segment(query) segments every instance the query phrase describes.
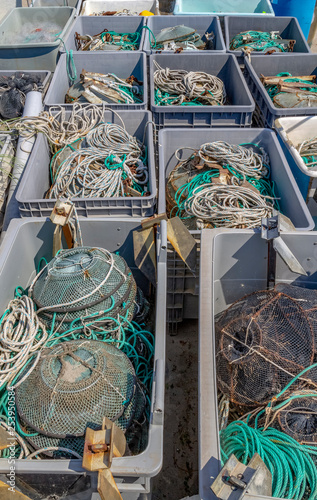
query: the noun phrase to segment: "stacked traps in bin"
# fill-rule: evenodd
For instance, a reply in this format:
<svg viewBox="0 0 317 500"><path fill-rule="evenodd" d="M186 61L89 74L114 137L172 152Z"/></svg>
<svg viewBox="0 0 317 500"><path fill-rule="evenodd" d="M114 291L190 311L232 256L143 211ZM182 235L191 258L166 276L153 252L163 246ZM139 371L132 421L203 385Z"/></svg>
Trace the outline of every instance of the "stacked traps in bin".
<svg viewBox="0 0 317 500"><path fill-rule="evenodd" d="M78 247L73 249L62 251L39 272L29 288L29 296L36 307L36 312L29 311L29 321L34 321L34 314L39 323L45 342L33 339L35 349L26 356L22 365L23 352L19 352L12 362L16 359L15 375L11 381L16 389L16 402L18 414L17 428L33 449L54 448L40 452L55 457L71 453L82 454L86 427L100 428L104 416L108 417L125 432L130 451L137 453L145 448L147 437L147 417L148 409L147 390L150 386L152 347L142 334L148 334L135 321L144 321L150 307L142 292L138 289L131 271L122 257L101 248ZM1 321L0 342L4 338L3 321L7 333L9 318L7 314L14 306L12 301ZM141 365L148 364L148 368L144 371Z"/></svg>
<svg viewBox="0 0 317 500"><path fill-rule="evenodd" d="M281 430L301 443L309 443L317 441L316 424L317 396L317 374L316 367L311 367L316 360L317 330L317 291L279 282L274 289L255 292L238 300L216 318L216 343L217 385L222 394L231 402L234 414L246 414L250 410L256 414L267 405L268 410L261 417L267 420L265 426L272 426ZM284 401L276 400L276 396L282 394ZM296 378L304 369L308 372Z"/></svg>
<svg viewBox="0 0 317 500"><path fill-rule="evenodd" d="M16 388L16 404L20 420L28 430L32 429L27 440L35 449L53 446L68 448L80 454L83 453L85 431L87 427L99 429L105 415L128 434L134 420L140 419L145 407L145 398L135 374L134 368L126 355L114 346L100 341L86 340L75 340L64 342L44 351L37 366L27 378ZM53 454L48 450L45 454ZM23 371L20 377L23 381Z"/></svg>
<svg viewBox="0 0 317 500"><path fill-rule="evenodd" d="M136 301L137 287L132 274L125 261L120 256L99 248L81 247L59 253L36 277L29 289L29 294L37 307L37 314L48 330L68 331L69 329L89 331L89 327L85 324L93 322L93 327L103 332L105 331L113 337L118 338L121 323L129 323L134 317L137 310Z"/></svg>
<svg viewBox="0 0 317 500"><path fill-rule="evenodd" d="M254 144L232 145L220 141L204 144L187 159L179 162L171 172L167 180L166 195L167 210L171 216L179 215L190 229L200 229L208 227L258 227L261 223L261 218L271 215L274 207L279 207L275 199L273 182L269 181L270 167L269 158L264 149ZM177 159L179 150L174 153Z"/></svg>

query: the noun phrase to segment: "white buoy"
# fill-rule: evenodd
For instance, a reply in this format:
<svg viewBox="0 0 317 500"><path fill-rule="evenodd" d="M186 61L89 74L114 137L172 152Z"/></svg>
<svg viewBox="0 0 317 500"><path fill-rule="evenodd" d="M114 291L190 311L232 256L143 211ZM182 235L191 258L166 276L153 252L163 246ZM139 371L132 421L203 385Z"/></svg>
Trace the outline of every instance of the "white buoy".
<svg viewBox="0 0 317 500"><path fill-rule="evenodd" d="M33 137L27 140L23 137L19 137L17 146L14 166L11 174L12 176L8 193L6 210L4 218L3 230L1 236L2 239L11 219L15 218L19 218L19 211L18 204L15 198L15 193L18 183L23 172L31 152L36 136L34 135ZM42 93L37 91L30 91L26 96L25 104L23 113L23 117L27 117L38 116L43 109L42 98Z"/></svg>

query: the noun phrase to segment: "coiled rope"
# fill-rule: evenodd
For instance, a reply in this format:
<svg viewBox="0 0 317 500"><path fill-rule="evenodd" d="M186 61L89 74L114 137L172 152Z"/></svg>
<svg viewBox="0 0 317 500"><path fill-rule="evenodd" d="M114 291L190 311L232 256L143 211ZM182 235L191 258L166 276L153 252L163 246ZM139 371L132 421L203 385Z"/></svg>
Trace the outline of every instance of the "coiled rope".
<svg viewBox="0 0 317 500"><path fill-rule="evenodd" d="M191 194L186 200L184 204L185 213L190 216L197 217L197 227L201 230L204 226L206 221L210 221L214 227L226 227L235 228L239 227L252 228L260 226L262 217L269 217L272 213L272 205L269 205L265 197L246 187L215 184L205 184L203 187L199 186L194 189Z"/></svg>
<svg viewBox="0 0 317 500"><path fill-rule="evenodd" d="M317 165L317 137L314 137L314 138L304 141L299 145L298 150L303 160L307 167L313 167Z"/></svg>
<svg viewBox="0 0 317 500"><path fill-rule="evenodd" d="M48 337L46 329L42 322L35 313L33 301L28 297L24 295L17 297L10 301L7 309L0 319L0 386L11 381L24 365L31 355L37 352L40 352ZM36 363L31 367L34 369Z"/></svg>
<svg viewBox="0 0 317 500"><path fill-rule="evenodd" d="M168 68L163 69L155 60L154 62L156 69L154 73L155 103L162 106L171 105L224 105L226 100L226 90L223 81L217 77L204 72L190 72L183 70L172 70Z"/></svg>
<svg viewBox="0 0 317 500"><path fill-rule="evenodd" d="M82 138L99 123L103 120L104 111L108 108L92 105L85 106L75 103L70 112L70 116L66 119L66 110L61 106L51 106L48 111L43 111L38 117L22 117L15 122L15 127L19 132L21 136L26 138L26 141L38 133L43 133L51 145L64 147Z"/></svg>
<svg viewBox="0 0 317 500"><path fill-rule="evenodd" d="M261 218L271 215L274 207L279 208L277 199L274 192L274 184L269 180L270 172L269 158L264 149L255 144L232 145L221 141L210 143L205 143L197 151L189 147L177 149L174 154L180 163L169 176L168 183L178 182L174 197L175 205L170 213L185 219L196 218L197 228L210 227L253 228L261 226ZM193 150L195 154L184 160L180 159L179 152L186 149ZM201 159L198 171L193 162L197 157ZM188 180L180 185L179 177L186 179L186 171ZM219 168L223 169L221 175ZM200 172L201 167L205 170Z"/></svg>
<svg viewBox="0 0 317 500"><path fill-rule="evenodd" d="M125 196L127 184L142 194L146 189L149 177L148 168L146 164L146 154L144 146L134 137L129 134L125 129L119 125L106 123L97 127L87 134L86 141L88 147L73 151L66 159L60 162L60 155L64 150L54 156L51 163L52 186L48 193L47 198L54 198L64 197L68 198L115 197Z"/></svg>

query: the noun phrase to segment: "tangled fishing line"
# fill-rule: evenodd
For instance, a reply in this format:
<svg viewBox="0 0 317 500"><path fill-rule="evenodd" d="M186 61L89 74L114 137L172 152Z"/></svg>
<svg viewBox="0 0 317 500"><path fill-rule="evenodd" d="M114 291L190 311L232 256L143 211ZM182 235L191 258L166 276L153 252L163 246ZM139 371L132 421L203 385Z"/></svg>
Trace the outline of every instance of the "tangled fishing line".
<svg viewBox="0 0 317 500"><path fill-rule="evenodd" d="M232 38L229 48L234 51L243 50L248 53L254 52L263 52L267 53L280 52L292 52L295 44L295 40L286 39L282 39L278 31L265 32L249 30L239 33Z"/></svg>
<svg viewBox="0 0 317 500"><path fill-rule="evenodd" d="M189 72L185 70L172 70L168 68L162 69L156 61L154 62L156 70L154 74L155 103L162 106L171 105L222 105L226 104L226 90L223 81L217 77L204 72Z"/></svg>
<svg viewBox="0 0 317 500"><path fill-rule="evenodd" d="M70 148L70 153L65 156L65 148L58 152L53 157L50 168L51 172L52 186L49 191L47 197L52 198L64 197L68 198L117 197L129 195L129 188L133 188L133 194L140 196L147 191L149 176L146 161L146 151L144 146L134 137L127 132L123 126L108 123L99 125L87 133L84 144L79 144L79 149Z"/></svg>
<svg viewBox="0 0 317 500"><path fill-rule="evenodd" d="M167 208L171 216L176 215L184 219L185 224L192 228L216 227L247 228L252 228L260 226L262 217L270 216L274 207L278 207L273 184L269 179L270 173L269 158L265 151L257 145L232 145L220 141L204 144L187 159L181 161L179 156L180 149L174 153L179 162L169 175L166 188ZM192 148L181 148L183 150Z"/></svg>
<svg viewBox="0 0 317 500"><path fill-rule="evenodd" d="M104 112L107 108L100 107L92 105L84 106L76 102L69 113L61 106L51 106L48 111L43 111L38 117L22 117L14 124L14 128L19 131L20 135L28 140L36 134L41 133L46 137L50 145L60 147L65 147L86 136L86 134L102 121Z"/></svg>
<svg viewBox="0 0 317 500"><path fill-rule="evenodd" d="M316 106L317 104L317 92L316 75L310 75L298 77L294 76L290 73L286 72L282 72L275 76L265 76L261 75L261 81L263 84L266 91L276 107L281 108L298 108Z"/></svg>

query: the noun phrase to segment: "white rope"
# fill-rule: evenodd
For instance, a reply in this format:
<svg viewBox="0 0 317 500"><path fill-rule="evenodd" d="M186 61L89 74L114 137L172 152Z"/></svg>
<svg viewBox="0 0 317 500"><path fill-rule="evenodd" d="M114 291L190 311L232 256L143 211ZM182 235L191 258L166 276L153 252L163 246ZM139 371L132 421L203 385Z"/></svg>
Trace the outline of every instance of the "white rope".
<svg viewBox="0 0 317 500"><path fill-rule="evenodd" d="M36 314L32 299L26 296L22 296L11 300L6 311L3 316L0 326L0 386L12 380L31 357L37 352L41 351L48 337L45 327ZM28 376L37 364L34 362L28 371ZM40 334L40 338L35 338Z"/></svg>
<svg viewBox="0 0 317 500"><path fill-rule="evenodd" d="M37 133L43 133L50 143L61 148L71 144L79 139L81 139L103 119L104 109L103 107L93 105L83 106L81 104L75 103L72 108L69 118L66 118L66 110L61 106L51 106L48 111L43 111L38 117L21 117L15 124L15 128L19 131L20 135L28 140Z"/></svg>
<svg viewBox="0 0 317 500"><path fill-rule="evenodd" d="M193 190L184 205L186 214L197 218L197 227L201 229L210 223L215 227L246 228L254 228L260 226L262 217L266 217L271 216L273 207L268 204L265 197L248 188L241 186L234 186L218 184L206 184L203 189L199 186Z"/></svg>
<svg viewBox="0 0 317 500"><path fill-rule="evenodd" d="M154 85L160 94L165 93L170 94L166 98L159 94L160 104L179 105L186 101L188 102L197 99L204 104L211 105L224 105L226 100L226 91L223 81L219 78L213 75L203 72L189 72L185 70L172 70L168 68L162 69L155 60L154 64L157 69L154 73Z"/></svg>

